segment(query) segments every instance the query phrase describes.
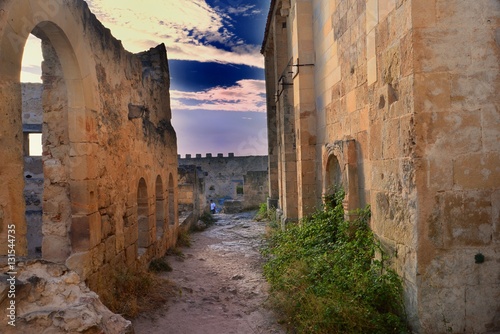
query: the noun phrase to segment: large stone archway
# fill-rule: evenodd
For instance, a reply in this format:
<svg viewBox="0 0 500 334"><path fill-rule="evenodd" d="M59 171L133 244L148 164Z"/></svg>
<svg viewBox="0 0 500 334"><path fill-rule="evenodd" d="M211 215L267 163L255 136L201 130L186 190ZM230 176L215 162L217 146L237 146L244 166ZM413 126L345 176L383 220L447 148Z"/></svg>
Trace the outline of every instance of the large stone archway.
<svg viewBox="0 0 500 334"><path fill-rule="evenodd" d="M0 29L0 98L0 112L5 120L0 126L2 133L0 144L3 148L0 154L0 160L5 161L5 168L0 169L0 177L6 186L0 189L0 197L2 204L0 211L0 220L3 225L10 222L16 224L17 254L27 256L26 239L26 222L24 217L23 178L21 166L22 162L21 85L19 81L24 44L31 32L45 42L47 49L52 48L57 56L52 59L45 59L45 75L52 82L45 86L45 96L51 93L60 94L66 99L64 114L65 120L52 127L49 119L46 131L50 131L56 128L61 132L58 144L53 142L45 153L44 173L48 178L46 196L66 196L66 200L52 201L44 200L44 234L42 246L42 255L44 259L63 263L72 251L88 251L90 238L89 219L97 210L97 199L94 187L95 176L90 175L89 149L96 141L89 115L90 111L94 109L92 91L83 87L92 85L92 77L88 60L83 56L89 52L86 48L81 27L73 20L69 19L68 7L61 1L48 2L42 1L20 1L7 1L2 6L2 23ZM63 85L53 85L53 78L57 75L53 69L59 65L61 70ZM45 108L50 109L50 99L46 99ZM0 253L5 254L4 243L0 247ZM46 143L52 138L45 132ZM54 90L65 90L62 94Z"/></svg>

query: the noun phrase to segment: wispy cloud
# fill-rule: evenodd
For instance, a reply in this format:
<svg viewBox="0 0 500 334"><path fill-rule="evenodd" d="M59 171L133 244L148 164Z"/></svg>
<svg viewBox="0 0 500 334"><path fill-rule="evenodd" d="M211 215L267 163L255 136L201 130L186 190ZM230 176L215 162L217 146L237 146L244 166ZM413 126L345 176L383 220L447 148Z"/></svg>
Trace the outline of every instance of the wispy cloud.
<svg viewBox="0 0 500 334"><path fill-rule="evenodd" d="M226 13L217 8L212 8L203 0L178 1L136 0L86 0L92 11L104 25L111 29L114 36L122 41L125 47L132 52L139 52L154 46L162 42L166 44L170 59L190 60L239 64L243 64L263 68L263 59L259 52L259 47L255 45L242 48L243 41L233 34L227 28L230 24L230 20ZM242 15L250 15L255 9L251 6L244 6L238 9L225 9L228 13Z"/></svg>
<svg viewBox="0 0 500 334"><path fill-rule="evenodd" d="M188 92L173 90L171 92L171 104L173 109L178 110L209 110L245 112L249 111L258 112L266 112L265 101L265 81L261 80L240 80L234 86L228 87L215 87L211 89L199 92Z"/></svg>
<svg viewBox="0 0 500 334"><path fill-rule="evenodd" d="M245 6L227 7L227 9L221 11L224 11L231 15L250 16L255 15L260 13L261 11L257 9L255 5L247 5Z"/></svg>

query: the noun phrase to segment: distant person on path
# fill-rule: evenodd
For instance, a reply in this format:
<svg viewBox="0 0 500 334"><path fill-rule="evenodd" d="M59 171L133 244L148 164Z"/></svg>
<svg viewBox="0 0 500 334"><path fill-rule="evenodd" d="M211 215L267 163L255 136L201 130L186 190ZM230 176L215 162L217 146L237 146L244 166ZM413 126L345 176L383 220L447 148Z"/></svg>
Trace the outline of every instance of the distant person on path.
<svg viewBox="0 0 500 334"><path fill-rule="evenodd" d="M210 210L212 214L215 214L216 212L216 205L211 199L210 202Z"/></svg>

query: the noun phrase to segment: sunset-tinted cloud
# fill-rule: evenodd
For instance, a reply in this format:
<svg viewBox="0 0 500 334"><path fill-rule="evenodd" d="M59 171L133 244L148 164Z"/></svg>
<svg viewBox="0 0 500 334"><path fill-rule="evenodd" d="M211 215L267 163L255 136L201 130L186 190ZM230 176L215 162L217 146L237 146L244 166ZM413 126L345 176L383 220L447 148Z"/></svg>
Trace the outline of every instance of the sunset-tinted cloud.
<svg viewBox="0 0 500 334"><path fill-rule="evenodd" d="M236 8L230 7L226 8L209 6L205 0L176 1L138 0L87 0L89 6L104 25L110 28L115 37L119 38L127 49L133 52L139 52L162 43L167 45L169 59L194 60L204 62L215 62L250 65L263 69L263 59L259 52L259 45L248 45L228 28L232 26L230 14L249 16L259 14L254 5L248 5Z"/></svg>
<svg viewBox="0 0 500 334"><path fill-rule="evenodd" d="M173 109L182 110L200 110L198 109L209 110L234 111L243 112L249 111L254 112L265 112L265 94L263 93L265 89L265 82L262 80L240 80L234 86L228 87L216 87L200 92L190 92L171 90L171 104Z"/></svg>
<svg viewBox="0 0 500 334"><path fill-rule="evenodd" d="M171 95L172 121L178 135L179 154L205 152L233 152L237 154L267 154L265 108L264 62L260 50L269 4L268 0L85 0L94 14L129 51L138 53L164 42L167 49L171 79L170 91ZM32 36L28 41L23 62L22 82L40 82L40 64L42 60L39 40Z"/></svg>

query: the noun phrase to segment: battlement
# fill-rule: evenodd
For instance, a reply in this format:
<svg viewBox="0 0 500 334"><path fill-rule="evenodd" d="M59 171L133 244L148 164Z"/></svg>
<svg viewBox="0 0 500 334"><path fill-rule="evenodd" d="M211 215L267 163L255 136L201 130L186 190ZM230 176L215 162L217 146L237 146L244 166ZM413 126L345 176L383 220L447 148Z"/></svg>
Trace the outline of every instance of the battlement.
<svg viewBox="0 0 500 334"><path fill-rule="evenodd" d="M211 153L206 153L204 157L202 154L195 154L194 156L191 154L186 154L184 158L181 156L183 155L178 155L178 159L202 159L221 158L244 158L247 156L235 156L234 153L228 153L225 157L223 153L218 153L215 155L214 155Z"/></svg>

